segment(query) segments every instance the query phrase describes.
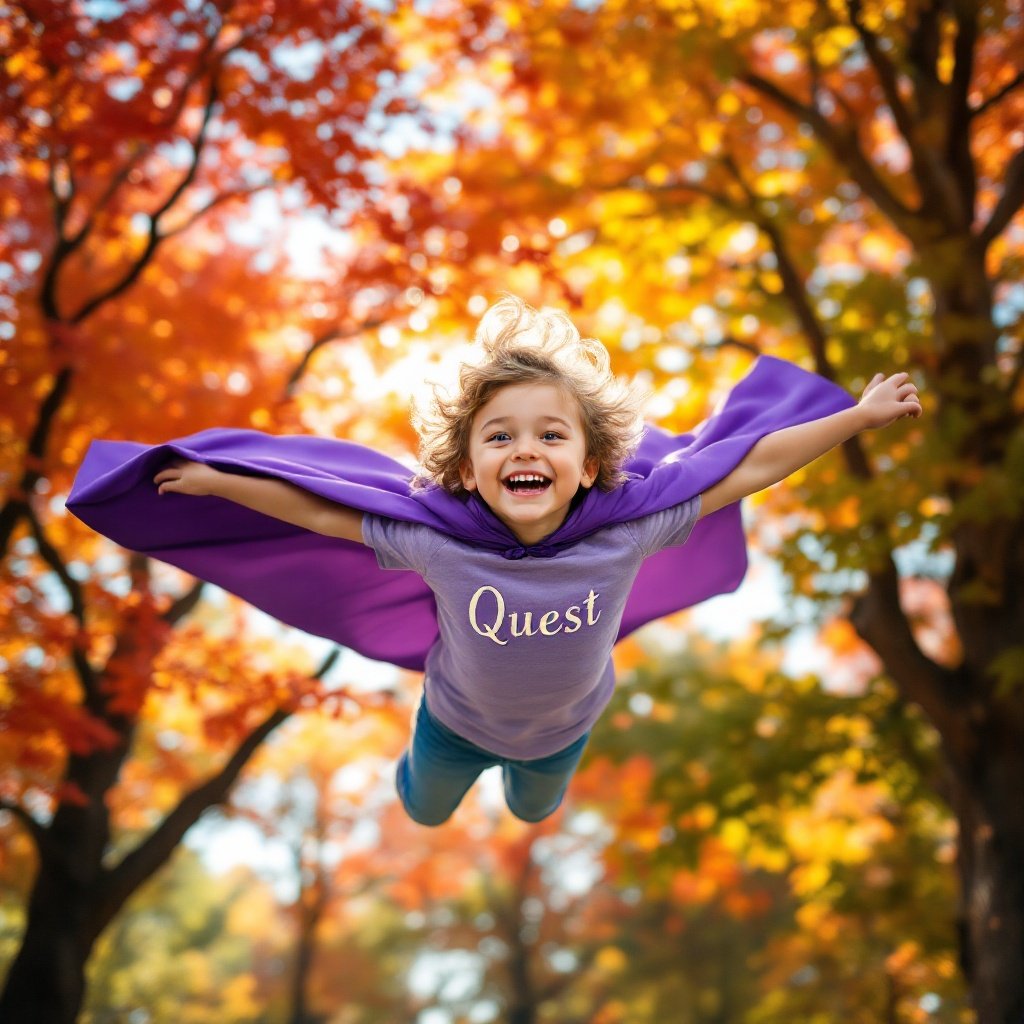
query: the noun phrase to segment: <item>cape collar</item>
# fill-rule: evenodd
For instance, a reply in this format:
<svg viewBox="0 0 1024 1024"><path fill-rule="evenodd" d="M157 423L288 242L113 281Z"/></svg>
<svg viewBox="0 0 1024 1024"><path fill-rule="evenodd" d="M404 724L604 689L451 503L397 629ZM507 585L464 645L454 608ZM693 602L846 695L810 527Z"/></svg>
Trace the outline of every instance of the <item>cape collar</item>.
<svg viewBox="0 0 1024 1024"><path fill-rule="evenodd" d="M549 558L610 523L601 520L599 507L602 503L602 493L595 488L585 490L582 495L574 500L566 518L559 528L536 544L526 545L504 524L475 492L464 498L453 495L435 485L417 493L417 498L448 525L441 530L463 541L471 540L474 546L494 551L511 560L532 557Z"/></svg>

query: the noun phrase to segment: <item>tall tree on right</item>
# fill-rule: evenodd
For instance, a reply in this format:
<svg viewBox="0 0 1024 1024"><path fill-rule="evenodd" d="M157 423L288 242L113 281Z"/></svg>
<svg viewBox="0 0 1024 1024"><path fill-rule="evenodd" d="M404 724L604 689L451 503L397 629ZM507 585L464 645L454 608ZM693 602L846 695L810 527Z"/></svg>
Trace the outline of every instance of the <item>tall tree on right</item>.
<svg viewBox="0 0 1024 1024"><path fill-rule="evenodd" d="M458 173L461 214L499 225L506 249L548 244L551 268L579 299L578 321L597 335L621 334L620 368L650 367L657 383L684 370L692 386L674 391L678 429L693 427L694 384L730 371L734 351L786 354L858 393L876 371L910 370L922 390L925 417L881 436L859 435L842 446L847 474L838 478L831 460L800 474L767 499L780 505L796 492L803 524L779 550L796 592L824 604L846 597L848 621L881 661L904 702L920 706L942 741L934 782L958 817L961 959L980 1024L1018 1024L1024 1017L1024 700L1024 348L1020 333L1021 206L1024 201L1024 33L1019 2L944 0L710 3L705 0L627 0L612 4L508 4L488 4L505 28L457 54L492 85L497 102L479 113L463 137L446 173ZM943 580L958 658L944 659L930 652L905 598L905 587L915 573ZM834 588L816 585L822 573L840 581Z"/></svg>

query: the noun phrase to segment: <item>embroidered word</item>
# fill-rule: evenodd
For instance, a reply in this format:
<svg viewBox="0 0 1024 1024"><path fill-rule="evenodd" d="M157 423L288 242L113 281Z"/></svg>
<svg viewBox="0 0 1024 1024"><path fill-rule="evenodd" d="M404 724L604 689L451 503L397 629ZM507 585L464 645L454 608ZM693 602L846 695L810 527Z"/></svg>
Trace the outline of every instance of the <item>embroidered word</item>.
<svg viewBox="0 0 1024 1024"><path fill-rule="evenodd" d="M513 638L540 634L551 636L563 631L568 634L578 631L584 623L580 616L582 608L586 606L586 625L593 626L600 619L601 611L595 611L594 605L598 595L592 589L582 605L572 605L562 613L552 610L541 615L537 627L533 626L533 612L513 612L508 615L509 632ZM497 644L505 646L509 641L498 636L506 620L506 605L502 594L497 588L487 585L479 588L472 596L468 611L470 623L475 632L490 639ZM478 614L481 600L487 594L493 595L496 607L493 616L487 615L488 620L493 618L493 622L481 622Z"/></svg>

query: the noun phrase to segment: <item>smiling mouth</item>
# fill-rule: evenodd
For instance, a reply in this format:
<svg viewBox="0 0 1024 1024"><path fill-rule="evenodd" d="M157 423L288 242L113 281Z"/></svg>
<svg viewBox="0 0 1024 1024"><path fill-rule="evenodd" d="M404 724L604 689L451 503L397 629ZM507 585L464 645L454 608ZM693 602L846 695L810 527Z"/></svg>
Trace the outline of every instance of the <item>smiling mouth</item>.
<svg viewBox="0 0 1024 1024"><path fill-rule="evenodd" d="M552 484L550 480L538 474L528 473L518 473L505 478L502 482L504 489L510 493L522 496L529 496L543 493Z"/></svg>

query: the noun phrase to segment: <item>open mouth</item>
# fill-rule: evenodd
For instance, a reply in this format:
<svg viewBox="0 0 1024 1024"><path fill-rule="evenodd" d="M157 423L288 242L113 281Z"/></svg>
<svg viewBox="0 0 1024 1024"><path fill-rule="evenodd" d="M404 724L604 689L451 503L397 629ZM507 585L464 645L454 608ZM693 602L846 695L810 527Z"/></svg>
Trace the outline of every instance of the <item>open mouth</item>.
<svg viewBox="0 0 1024 1024"><path fill-rule="evenodd" d="M536 473L516 473L505 478L502 482L504 488L511 493L525 496L543 493L551 484L551 480Z"/></svg>

